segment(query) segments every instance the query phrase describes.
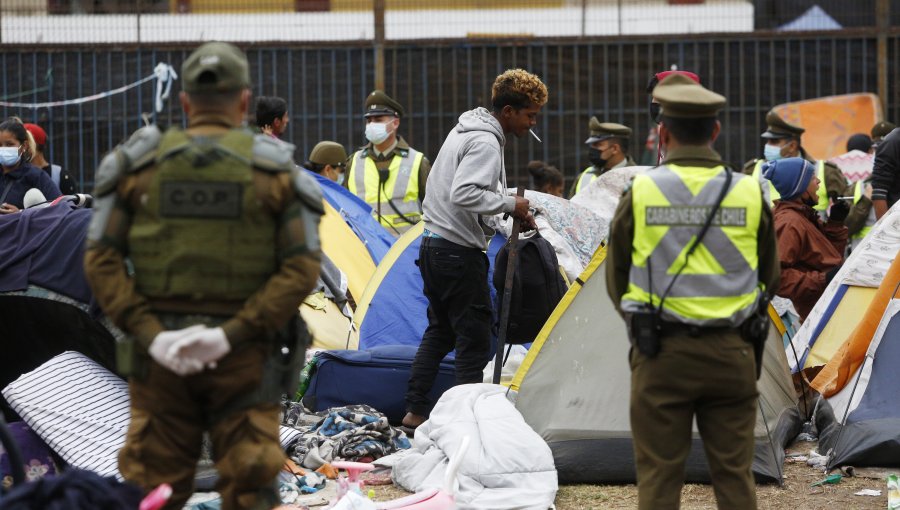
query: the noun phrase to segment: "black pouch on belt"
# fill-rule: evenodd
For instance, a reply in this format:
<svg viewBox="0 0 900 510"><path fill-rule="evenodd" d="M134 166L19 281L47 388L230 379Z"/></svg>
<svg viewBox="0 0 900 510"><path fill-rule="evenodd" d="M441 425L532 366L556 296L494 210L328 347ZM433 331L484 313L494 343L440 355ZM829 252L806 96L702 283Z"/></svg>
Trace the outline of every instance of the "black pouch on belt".
<svg viewBox="0 0 900 510"><path fill-rule="evenodd" d="M630 332L632 344L637 348L639 352L648 357L653 358L659 353L661 345L660 324L659 316L656 310L651 307L647 307L647 309L632 313L631 317Z"/></svg>
<svg viewBox="0 0 900 510"><path fill-rule="evenodd" d="M756 374L757 380L761 377L762 362L765 345L768 335L770 324L768 313L769 300L761 295L757 310L748 318L744 322L741 326L740 330L742 338L753 346L754 356L756 363Z"/></svg>

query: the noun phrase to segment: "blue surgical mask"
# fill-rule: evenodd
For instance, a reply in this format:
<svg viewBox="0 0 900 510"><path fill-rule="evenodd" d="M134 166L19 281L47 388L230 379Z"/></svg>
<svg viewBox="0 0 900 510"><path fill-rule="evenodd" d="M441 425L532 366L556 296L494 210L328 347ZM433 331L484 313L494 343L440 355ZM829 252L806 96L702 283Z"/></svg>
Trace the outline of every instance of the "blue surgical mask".
<svg viewBox="0 0 900 510"><path fill-rule="evenodd" d="M345 174L342 172L338 174L336 182L339 185L343 185Z"/></svg>
<svg viewBox="0 0 900 510"><path fill-rule="evenodd" d="M774 161L779 160L783 158L781 151L781 147L766 144L764 147L764 157L766 161Z"/></svg>
<svg viewBox="0 0 900 510"><path fill-rule="evenodd" d="M19 147L0 147L0 165L4 166L9 167L15 166L19 161L21 157L19 150Z"/></svg>
<svg viewBox="0 0 900 510"><path fill-rule="evenodd" d="M372 122L366 125L365 134L366 139L376 145L385 141L390 136L385 123Z"/></svg>

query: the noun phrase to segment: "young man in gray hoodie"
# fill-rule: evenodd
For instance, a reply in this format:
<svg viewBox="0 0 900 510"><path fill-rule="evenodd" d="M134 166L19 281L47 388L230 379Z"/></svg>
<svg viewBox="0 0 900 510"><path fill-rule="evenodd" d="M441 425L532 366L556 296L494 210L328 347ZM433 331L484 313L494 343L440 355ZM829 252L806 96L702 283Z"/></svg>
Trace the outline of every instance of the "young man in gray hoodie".
<svg viewBox="0 0 900 510"><path fill-rule="evenodd" d="M534 228L534 219L530 213L528 199L508 195L503 152L507 134L523 137L536 122L537 115L547 100L547 88L537 76L520 69L512 69L497 77L492 88L492 110L480 107L462 114L457 125L448 135L434 163L427 181L428 192L423 203L424 232L418 262L424 285L424 292L429 301L428 314L429 322L412 366L406 400L408 412L402 424L413 429L424 422L433 404L427 395L432 388L441 360L452 350L456 350L456 384L479 383L489 355L492 309L487 279L488 263L485 251L493 232L483 221L484 216L507 213L524 222L526 228Z"/></svg>

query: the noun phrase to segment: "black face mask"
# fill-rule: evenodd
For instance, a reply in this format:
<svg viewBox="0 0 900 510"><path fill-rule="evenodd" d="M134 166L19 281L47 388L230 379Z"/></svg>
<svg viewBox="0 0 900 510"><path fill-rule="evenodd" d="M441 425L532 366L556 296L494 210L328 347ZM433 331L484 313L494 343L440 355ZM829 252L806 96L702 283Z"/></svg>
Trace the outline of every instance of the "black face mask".
<svg viewBox="0 0 900 510"><path fill-rule="evenodd" d="M657 124L660 122L661 104L652 102L649 105L649 114L652 124Z"/></svg>
<svg viewBox="0 0 900 510"><path fill-rule="evenodd" d="M591 163L595 166L601 169L605 167L607 161L601 157L601 151L594 148L590 148L588 152L588 158Z"/></svg>

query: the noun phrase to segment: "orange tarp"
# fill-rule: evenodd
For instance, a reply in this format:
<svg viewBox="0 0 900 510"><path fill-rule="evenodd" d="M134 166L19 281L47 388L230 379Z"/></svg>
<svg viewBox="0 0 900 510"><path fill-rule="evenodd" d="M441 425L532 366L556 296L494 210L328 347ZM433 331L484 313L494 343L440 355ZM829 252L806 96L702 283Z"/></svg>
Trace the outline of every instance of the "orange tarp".
<svg viewBox="0 0 900 510"><path fill-rule="evenodd" d="M842 389L860 366L865 357L866 353L889 302L896 296L895 292L900 281L900 255L893 261L875 296L859 323L848 338L809 385L826 397L830 397Z"/></svg>
<svg viewBox="0 0 900 510"><path fill-rule="evenodd" d="M852 135L858 133L869 134L873 125L882 120L882 109L880 101L876 95L869 93L860 93L825 97L777 105L773 108L786 122L806 128L802 138L802 144L812 158L826 160L845 153L847 139Z"/></svg>

